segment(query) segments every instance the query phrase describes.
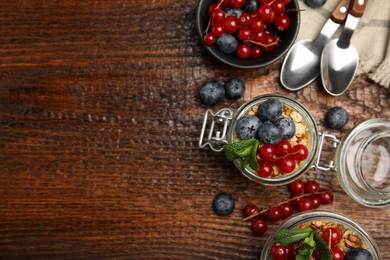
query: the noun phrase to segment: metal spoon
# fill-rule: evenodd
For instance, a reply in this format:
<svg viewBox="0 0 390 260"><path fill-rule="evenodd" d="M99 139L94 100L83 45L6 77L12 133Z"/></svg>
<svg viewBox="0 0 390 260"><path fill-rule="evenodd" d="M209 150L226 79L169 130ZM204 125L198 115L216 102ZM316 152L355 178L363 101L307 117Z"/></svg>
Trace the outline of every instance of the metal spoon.
<svg viewBox="0 0 390 260"><path fill-rule="evenodd" d="M350 9L345 24L343 31L339 39L334 39L326 44L323 50L321 58L321 75L323 86L328 93L334 96L338 96L344 93L350 85L356 73L359 62L359 55L356 49L350 42L351 37L358 24L360 18L363 14L368 1L369 0L352 0Z"/></svg>
<svg viewBox="0 0 390 260"><path fill-rule="evenodd" d="M331 16L324 25L319 34L314 40L302 40L294 44L287 54L282 65L280 79L283 86L289 90L297 90L302 88L313 81L313 80L319 76L320 72L320 59L322 50L326 42L335 32L344 21L347 15L347 12L350 0L341 0L332 13Z"/></svg>

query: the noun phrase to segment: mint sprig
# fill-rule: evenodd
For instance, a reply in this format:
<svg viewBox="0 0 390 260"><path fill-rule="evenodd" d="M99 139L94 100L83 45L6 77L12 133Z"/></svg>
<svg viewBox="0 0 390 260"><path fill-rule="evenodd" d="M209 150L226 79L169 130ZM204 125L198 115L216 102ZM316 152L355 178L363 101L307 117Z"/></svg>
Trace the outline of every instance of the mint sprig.
<svg viewBox="0 0 390 260"><path fill-rule="evenodd" d="M316 249L320 255L320 260L332 260L331 252L330 252L329 248L323 239L319 235L316 231L310 228L303 229L285 229L281 230L275 234L274 238L276 243L278 243L282 245L286 245L301 241L302 241L297 255L295 260L310 260L313 253Z"/></svg>
<svg viewBox="0 0 390 260"><path fill-rule="evenodd" d="M226 156L228 160L233 162L234 161L238 159L241 161L241 168L243 169L249 164L250 167L254 170L258 170L259 166L256 157L257 152L259 145L259 140L252 138L253 139L242 140L237 142L225 144L224 151Z"/></svg>

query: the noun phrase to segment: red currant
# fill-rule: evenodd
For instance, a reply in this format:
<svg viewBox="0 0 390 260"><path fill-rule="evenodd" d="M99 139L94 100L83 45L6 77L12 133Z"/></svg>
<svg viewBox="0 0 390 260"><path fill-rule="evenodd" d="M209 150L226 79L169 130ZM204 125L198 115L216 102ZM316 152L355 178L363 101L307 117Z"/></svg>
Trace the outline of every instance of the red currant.
<svg viewBox="0 0 390 260"><path fill-rule="evenodd" d="M245 44L241 44L237 46L236 53L239 58L244 59L248 58L251 54L251 51L249 46Z"/></svg>
<svg viewBox="0 0 390 260"><path fill-rule="evenodd" d="M283 1L285 5L287 5L291 3L291 0L281 0Z"/></svg>
<svg viewBox="0 0 390 260"><path fill-rule="evenodd" d="M335 227L331 227L327 228L323 231L322 236L323 239L330 247L335 246L340 242L342 235L340 231L340 230Z"/></svg>
<svg viewBox="0 0 390 260"><path fill-rule="evenodd" d="M256 17L251 20L250 29L252 30L253 34L255 34L264 30L265 26L265 24L263 20L259 18Z"/></svg>
<svg viewBox="0 0 390 260"><path fill-rule="evenodd" d="M229 33L234 33L238 30L239 24L238 26L238 21L237 17L233 16L228 16L225 21L225 31Z"/></svg>
<svg viewBox="0 0 390 260"><path fill-rule="evenodd" d="M259 18L266 23L271 23L273 21L275 14L270 5L266 4L265 4L261 6L259 6L261 7L257 10Z"/></svg>
<svg viewBox="0 0 390 260"><path fill-rule="evenodd" d="M225 19L226 19L226 15L224 11L223 10L219 8L215 8L212 12L211 15L211 19L214 24L220 24L224 23Z"/></svg>
<svg viewBox="0 0 390 260"><path fill-rule="evenodd" d="M289 184L289 188L293 194L300 195L304 193L305 184L302 180L298 179L295 180Z"/></svg>
<svg viewBox="0 0 390 260"><path fill-rule="evenodd" d="M237 34L240 40L245 41L249 41L252 37L252 31L247 27L243 27L239 29L238 34Z"/></svg>
<svg viewBox="0 0 390 260"><path fill-rule="evenodd" d="M302 195L292 194L290 198L291 198L291 201L290 202L292 206L296 209L298 209L298 205L300 201L303 197L298 197Z"/></svg>
<svg viewBox="0 0 390 260"><path fill-rule="evenodd" d="M208 7L208 14L211 16L212 13L217 6L219 4L215 3L211 3Z"/></svg>
<svg viewBox="0 0 390 260"><path fill-rule="evenodd" d="M239 22L241 26L250 26L251 22L252 22L252 18L251 14L247 13L242 13L239 18Z"/></svg>
<svg viewBox="0 0 390 260"><path fill-rule="evenodd" d="M314 209L314 204L312 200L310 198L302 197L298 204L298 210L302 212L302 211L306 211Z"/></svg>
<svg viewBox="0 0 390 260"><path fill-rule="evenodd" d="M218 2L222 8L228 7L230 3L229 4L229 0L218 0Z"/></svg>
<svg viewBox="0 0 390 260"><path fill-rule="evenodd" d="M254 219L252 222L251 229L255 234L259 235L263 234L267 231L268 227L266 220L263 218L257 218L259 219Z"/></svg>
<svg viewBox="0 0 390 260"><path fill-rule="evenodd" d="M264 48L266 51L270 51L274 49L278 44L279 39L278 38L276 35L270 34L266 34L265 38L263 42L264 46Z"/></svg>
<svg viewBox="0 0 390 260"><path fill-rule="evenodd" d="M245 205L244 212L244 216L247 217L248 217L259 212L260 211L258 207L256 207L258 206L252 203L251 203L246 206Z"/></svg>
<svg viewBox="0 0 390 260"><path fill-rule="evenodd" d="M302 144L296 144L296 145L292 147L291 152L291 157L296 160L301 161L305 160L307 158L308 154L308 150L306 146Z"/></svg>
<svg viewBox="0 0 390 260"><path fill-rule="evenodd" d="M239 8L243 6L244 5L246 1L244 0L230 0L230 5L235 8Z"/></svg>
<svg viewBox="0 0 390 260"><path fill-rule="evenodd" d="M281 213L283 219L285 219L289 217L293 214L293 208L291 204L291 203L286 202L288 203L284 203L279 206L280 207L282 212L281 211L282 215Z"/></svg>
<svg viewBox="0 0 390 260"><path fill-rule="evenodd" d="M287 253L285 247L279 244L275 244L277 245L273 245L271 249L271 255L273 260L285 260L287 257Z"/></svg>
<svg viewBox="0 0 390 260"><path fill-rule="evenodd" d="M274 11L276 15L278 15L282 14L286 11L285 4L283 0L277 0L275 1L271 4L271 7L273 11Z"/></svg>
<svg viewBox="0 0 390 260"><path fill-rule="evenodd" d="M258 151L259 156L264 160L267 161L273 161L275 157L275 150L274 146L273 146L269 144L266 144L262 146L261 147Z"/></svg>
<svg viewBox="0 0 390 260"><path fill-rule="evenodd" d="M309 194L310 193L314 193L319 191L320 190L320 186L317 181L311 180L310 180L305 183L305 193Z"/></svg>
<svg viewBox="0 0 390 260"><path fill-rule="evenodd" d="M281 157L285 156L289 153L291 149L291 145L289 141L284 139L282 139L279 143L275 145L275 153L276 155Z"/></svg>
<svg viewBox="0 0 390 260"><path fill-rule="evenodd" d="M277 16L274 21L275 26L279 31L283 31L287 30L290 26L290 20L287 16L283 15L279 15L281 16Z"/></svg>
<svg viewBox="0 0 390 260"><path fill-rule="evenodd" d="M256 46L252 46L251 49L251 56L254 58L258 58L262 55L262 51L261 47L254 45Z"/></svg>
<svg viewBox="0 0 390 260"><path fill-rule="evenodd" d="M211 34L215 36L215 37L219 37L223 35L225 30L224 31L224 26L221 24L213 24L211 27Z"/></svg>
<svg viewBox="0 0 390 260"><path fill-rule="evenodd" d="M344 254L342 250L336 247L332 247L334 248L331 248L331 252L332 258L334 260L343 260L344 258Z"/></svg>
<svg viewBox="0 0 390 260"><path fill-rule="evenodd" d="M257 43L262 44L264 40L266 37L266 33L263 31L256 33L253 34L252 39L253 41Z"/></svg>
<svg viewBox="0 0 390 260"><path fill-rule="evenodd" d="M265 161L261 161L263 162L259 162L259 168L258 172L257 172L259 176L263 178L267 178L271 176L273 172L273 169L271 164Z"/></svg>
<svg viewBox="0 0 390 260"><path fill-rule="evenodd" d="M333 199L333 193L329 190L323 190L321 191L325 193L320 194L319 197L321 201L321 203L325 204L329 204L332 203Z"/></svg>
<svg viewBox="0 0 390 260"><path fill-rule="evenodd" d="M279 169L284 173L290 173L294 170L296 166L296 162L291 157L287 156L288 157L283 157L276 160L276 164Z"/></svg>
<svg viewBox="0 0 390 260"><path fill-rule="evenodd" d="M216 37L210 33L209 33L205 35L204 38L204 44L208 46L210 46L214 44L216 40Z"/></svg>
<svg viewBox="0 0 390 260"><path fill-rule="evenodd" d="M319 208L321 204L321 200L320 200L319 196L315 195L311 195L313 196L310 196L310 198L313 202L313 206L315 210L316 209Z"/></svg>
<svg viewBox="0 0 390 260"><path fill-rule="evenodd" d="M267 212L267 217L270 221L275 222L279 221L282 217L282 212L281 208L277 206L272 206L274 207L269 208Z"/></svg>

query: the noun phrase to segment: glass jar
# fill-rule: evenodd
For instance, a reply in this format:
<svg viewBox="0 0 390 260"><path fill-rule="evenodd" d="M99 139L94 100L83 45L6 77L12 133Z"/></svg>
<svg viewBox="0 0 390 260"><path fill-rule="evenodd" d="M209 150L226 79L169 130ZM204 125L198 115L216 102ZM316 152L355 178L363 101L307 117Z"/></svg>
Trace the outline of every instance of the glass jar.
<svg viewBox="0 0 390 260"><path fill-rule="evenodd" d="M371 236L357 223L351 219L343 215L328 211L320 210L313 210L295 214L286 220L270 235L265 244L262 251L260 259L265 260L273 259L270 254L272 246L276 243L274 237L276 233L283 229L287 229L296 228L304 224L318 220L329 221L334 223L343 225L347 229L351 231L354 234L361 238L365 247L372 255L374 260L378 260L381 259L379 250L375 242Z"/></svg>
<svg viewBox="0 0 390 260"><path fill-rule="evenodd" d="M198 146L202 148L208 146L214 151L219 152L223 151L224 145L236 141L237 137L235 129L237 120L248 113L253 106L259 105L272 97L277 98L285 105L295 110L301 115L309 133L307 146L309 151L309 155L294 172L278 177L263 178L258 175L256 171L248 167L242 170L240 160L233 161L236 167L247 178L261 184L274 186L288 184L309 170L336 171L339 180L346 193L361 205L372 207L378 207L390 205L390 121L383 119L372 119L362 122L347 133L341 141L334 136L326 133L320 133L314 119L308 110L296 101L288 97L276 94L260 95L243 104L234 115L230 108L222 109L216 113L210 110L206 110ZM321 165L321 151L327 142L335 149L335 159L324 165ZM205 138L207 130L209 134Z"/></svg>

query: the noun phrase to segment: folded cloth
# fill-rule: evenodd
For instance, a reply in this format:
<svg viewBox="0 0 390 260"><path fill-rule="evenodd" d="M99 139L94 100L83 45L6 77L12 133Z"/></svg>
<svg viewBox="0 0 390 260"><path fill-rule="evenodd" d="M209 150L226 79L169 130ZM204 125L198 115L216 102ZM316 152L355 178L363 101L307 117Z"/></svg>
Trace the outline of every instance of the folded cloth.
<svg viewBox="0 0 390 260"><path fill-rule="evenodd" d="M390 16L390 0L366 0L368 3L365 12L360 20L357 28L352 36L351 41L358 51L360 60L357 74L368 73L368 76L376 82L390 90L390 50L389 46ZM339 2L339 0L327 0L324 6L317 8L311 8L306 5L303 0L300 0L299 3L301 11L301 25L297 40L306 39L314 39L317 35ZM338 38L342 30L342 25L338 30L332 38Z"/></svg>

